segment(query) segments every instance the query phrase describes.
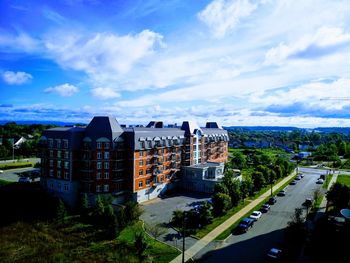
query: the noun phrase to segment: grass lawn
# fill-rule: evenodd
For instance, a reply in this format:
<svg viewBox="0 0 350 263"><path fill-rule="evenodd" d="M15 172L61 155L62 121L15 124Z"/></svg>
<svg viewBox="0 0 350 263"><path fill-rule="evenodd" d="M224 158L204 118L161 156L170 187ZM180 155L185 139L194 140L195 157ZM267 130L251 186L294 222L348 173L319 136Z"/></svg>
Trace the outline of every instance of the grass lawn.
<svg viewBox="0 0 350 263"><path fill-rule="evenodd" d="M350 175L340 174L339 176L338 174L337 181L337 182L341 183L350 187Z"/></svg>
<svg viewBox="0 0 350 263"><path fill-rule="evenodd" d="M13 183L13 182L8 181L4 180L1 180L0 178L0 187L6 185Z"/></svg>
<svg viewBox="0 0 350 263"><path fill-rule="evenodd" d="M150 255L155 262L165 262L163 263L169 262L181 253L181 252L174 248L168 245L155 240L146 234L145 233L145 238L149 246L146 251L147 254ZM124 242L130 245L133 245L135 234L144 231L142 226L142 222L137 222L137 223L124 229L120 234L117 240Z"/></svg>
<svg viewBox="0 0 350 263"><path fill-rule="evenodd" d="M325 189L328 189L328 186L332 177L332 175L327 175L325 179L325 181L322 187Z"/></svg>
<svg viewBox="0 0 350 263"><path fill-rule="evenodd" d="M91 225L82 223L78 221L73 217L68 217L69 222L62 226L58 226L53 223L40 222L34 223L27 223L19 222L6 226L0 227L0 262L4 263L11 262L140 262L135 254L135 249L133 243L133 239L135 231L143 231L140 222L135 226L129 227L122 231L118 239L106 240L103 236L103 231L97 229ZM169 246L154 240L146 235L146 239L149 246L147 250L148 254L157 262L168 262L181 253L179 251Z"/></svg>

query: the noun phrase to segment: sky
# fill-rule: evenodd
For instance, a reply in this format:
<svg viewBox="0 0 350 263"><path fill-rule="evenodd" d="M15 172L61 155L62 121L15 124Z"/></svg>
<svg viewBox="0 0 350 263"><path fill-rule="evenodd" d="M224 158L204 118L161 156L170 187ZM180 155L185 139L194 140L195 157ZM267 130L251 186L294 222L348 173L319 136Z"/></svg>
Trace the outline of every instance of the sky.
<svg viewBox="0 0 350 263"><path fill-rule="evenodd" d="M350 15L350 0L135 0L131 1L73 0L50 1L38 0L1 0L0 5L0 120L22 120L78 122L87 123L95 116L110 115L123 124L146 124L152 120L158 120L171 124L193 119L202 126L207 121L216 121L223 126L252 126L343 127L350 126Z"/></svg>

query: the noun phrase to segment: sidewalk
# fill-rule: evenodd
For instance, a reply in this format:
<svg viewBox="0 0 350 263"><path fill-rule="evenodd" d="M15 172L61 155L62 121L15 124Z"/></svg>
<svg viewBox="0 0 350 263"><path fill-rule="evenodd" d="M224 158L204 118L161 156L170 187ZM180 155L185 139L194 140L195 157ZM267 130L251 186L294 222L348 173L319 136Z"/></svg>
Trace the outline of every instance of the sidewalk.
<svg viewBox="0 0 350 263"><path fill-rule="evenodd" d="M323 198L321 202L318 210L314 219L314 223L315 222L325 213L327 202L326 196L323 196ZM327 192L331 187L337 180L337 179L339 172L338 170L338 173L334 173L330 181L327 190L326 188Z"/></svg>
<svg viewBox="0 0 350 263"><path fill-rule="evenodd" d="M270 196L270 189L264 193L245 207L228 219L205 236L201 239L197 241L194 245L185 251L185 262L191 258L195 255L202 249L215 239L216 237L228 228L257 205L266 198ZM283 180L273 187L273 191L274 191L281 187L285 183L297 174L296 173L295 170L292 174L285 178ZM182 253L177 257L170 263L182 263Z"/></svg>

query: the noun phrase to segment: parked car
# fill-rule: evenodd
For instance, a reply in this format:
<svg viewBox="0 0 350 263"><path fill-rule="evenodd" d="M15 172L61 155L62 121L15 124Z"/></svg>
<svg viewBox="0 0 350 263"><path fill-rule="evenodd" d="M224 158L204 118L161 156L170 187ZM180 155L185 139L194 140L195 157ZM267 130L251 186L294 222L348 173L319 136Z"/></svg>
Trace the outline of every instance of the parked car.
<svg viewBox="0 0 350 263"><path fill-rule="evenodd" d="M5 171L2 170L0 170L0 174L1 174Z"/></svg>
<svg viewBox="0 0 350 263"><path fill-rule="evenodd" d="M244 218L239 224L237 228L238 228L238 230L242 232L246 232L253 226L254 222L255 221L251 218Z"/></svg>
<svg viewBox="0 0 350 263"><path fill-rule="evenodd" d="M305 200L303 205L309 207L313 204L313 199L311 198L306 198L306 200Z"/></svg>
<svg viewBox="0 0 350 263"><path fill-rule="evenodd" d="M301 180L301 178L302 177L299 176L295 177L295 180Z"/></svg>
<svg viewBox="0 0 350 263"><path fill-rule="evenodd" d="M18 182L25 183L30 183L30 179L27 177L20 177L18 181Z"/></svg>
<svg viewBox="0 0 350 263"><path fill-rule="evenodd" d="M304 174L302 173L298 175L302 178L304 177Z"/></svg>
<svg viewBox="0 0 350 263"><path fill-rule="evenodd" d="M282 190L280 191L279 191L277 195L280 196L285 196L286 194L286 190Z"/></svg>
<svg viewBox="0 0 350 263"><path fill-rule="evenodd" d="M322 179L318 179L316 183L319 184L323 184L324 182L324 180Z"/></svg>
<svg viewBox="0 0 350 263"><path fill-rule="evenodd" d="M266 203L263 205L262 206L260 209L260 211L265 213L269 211L270 207L271 206L267 203Z"/></svg>
<svg viewBox="0 0 350 263"><path fill-rule="evenodd" d="M276 203L277 201L276 197L270 197L268 201L269 204L272 205Z"/></svg>
<svg viewBox="0 0 350 263"><path fill-rule="evenodd" d="M257 221L262 215L263 214L259 211L253 211L251 215L250 214L250 218L251 218L255 221Z"/></svg>
<svg viewBox="0 0 350 263"><path fill-rule="evenodd" d="M321 174L319 178L320 179L326 180L325 179L326 175L325 174Z"/></svg>
<svg viewBox="0 0 350 263"><path fill-rule="evenodd" d="M296 185L297 181L295 180L294 180L290 182L290 185Z"/></svg>
<svg viewBox="0 0 350 263"><path fill-rule="evenodd" d="M267 254L268 257L274 259L280 259L282 254L282 250L275 248L271 248Z"/></svg>

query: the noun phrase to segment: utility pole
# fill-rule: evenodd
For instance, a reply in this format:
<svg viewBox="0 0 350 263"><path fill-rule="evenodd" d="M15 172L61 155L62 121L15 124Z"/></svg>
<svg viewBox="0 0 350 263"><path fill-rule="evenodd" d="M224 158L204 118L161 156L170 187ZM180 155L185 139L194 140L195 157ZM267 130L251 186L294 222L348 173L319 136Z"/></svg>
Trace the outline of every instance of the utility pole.
<svg viewBox="0 0 350 263"><path fill-rule="evenodd" d="M182 258L182 263L185 263L185 227L186 215L186 211L184 211L183 214L183 224L182 233L183 239Z"/></svg>

